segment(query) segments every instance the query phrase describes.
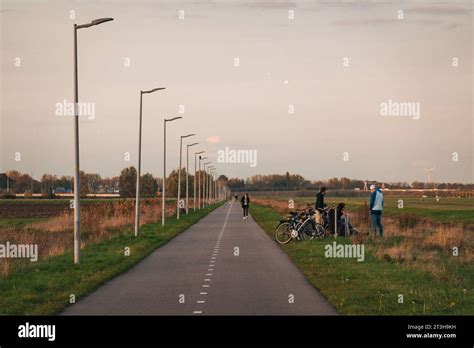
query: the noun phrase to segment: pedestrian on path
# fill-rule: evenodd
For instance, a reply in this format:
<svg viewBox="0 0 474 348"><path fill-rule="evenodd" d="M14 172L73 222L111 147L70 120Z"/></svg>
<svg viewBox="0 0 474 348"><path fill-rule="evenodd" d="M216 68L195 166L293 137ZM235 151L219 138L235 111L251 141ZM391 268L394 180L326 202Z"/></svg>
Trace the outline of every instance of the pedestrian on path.
<svg viewBox="0 0 474 348"><path fill-rule="evenodd" d="M246 193L242 196L241 201L241 202L243 210L243 219L247 219L248 217L248 213L249 205L250 201L248 193Z"/></svg>

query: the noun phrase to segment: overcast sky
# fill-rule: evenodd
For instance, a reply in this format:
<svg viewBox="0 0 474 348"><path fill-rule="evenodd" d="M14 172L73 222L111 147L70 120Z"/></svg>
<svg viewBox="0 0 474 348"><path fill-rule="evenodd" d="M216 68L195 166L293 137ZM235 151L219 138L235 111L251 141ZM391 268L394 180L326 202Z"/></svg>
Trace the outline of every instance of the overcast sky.
<svg viewBox="0 0 474 348"><path fill-rule="evenodd" d="M385 181L427 180L426 168L434 168L434 181L473 182L473 1L391 1L144 1L38 1L2 0L0 13L1 45L1 171L18 170L40 176L43 172L70 176L73 172L73 117L56 114L57 103L73 101L73 23L83 24L100 17L114 17L115 21L79 31L79 99L95 107L94 117L80 117L81 169L107 176L117 176L123 167L137 164L139 91L159 87L168 89L144 96L142 172L162 176L163 117L178 116L185 117L168 125L168 169L178 167L179 134L197 133L193 140L201 143L190 151L206 150L211 160L216 164L216 151L226 148L257 151L257 165L217 163L218 172L232 177L285 172L298 173L309 179L322 179L337 176ZM391 102L412 102L420 107L419 116L381 116L381 104ZM184 105L184 114L180 114L180 105Z"/></svg>

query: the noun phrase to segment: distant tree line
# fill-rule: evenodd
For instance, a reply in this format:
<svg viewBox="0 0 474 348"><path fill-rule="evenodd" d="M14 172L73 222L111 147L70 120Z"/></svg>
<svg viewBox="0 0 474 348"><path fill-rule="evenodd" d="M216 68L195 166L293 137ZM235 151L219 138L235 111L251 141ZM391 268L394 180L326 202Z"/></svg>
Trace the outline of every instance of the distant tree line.
<svg viewBox="0 0 474 348"><path fill-rule="evenodd" d="M240 178L228 178L228 185L231 190L236 190L240 191L244 190L253 191L300 190L316 190L323 186L333 190L353 190L358 188L362 190L367 181L367 185L375 183L388 189L431 189L435 188L440 189L474 189L474 184L450 183L430 183L415 181L411 183L405 182L397 182L383 183L376 180L370 179L363 180L359 179L351 179L346 177L338 178L334 177L326 180L308 180L298 174L291 174L287 172L284 174L256 175L250 177L245 180Z"/></svg>
<svg viewBox="0 0 474 348"><path fill-rule="evenodd" d="M134 167L129 167L122 170L119 180L120 194L123 197L134 197L136 190L136 171ZM161 179L155 179L156 187L153 183L151 174L147 174L141 177L141 194L151 196L159 190L161 194L163 184ZM175 168L166 179L166 188L167 196L172 197L177 197L179 176L179 170ZM196 181L196 196L199 192L199 185L202 193L204 182L209 183L209 175L204 171L196 171L196 179L201 182ZM180 197L186 197L186 168L181 168L181 178ZM195 176L191 173L189 173L188 180L188 191L189 197L194 197L194 182ZM227 185L227 178L224 174L217 178L222 184Z"/></svg>
<svg viewBox="0 0 474 348"><path fill-rule="evenodd" d="M6 190L8 188L11 193L38 194L42 194L47 196L51 196L55 193L68 193L73 191L74 187L73 178L70 176L58 176L51 174L43 174L39 180L34 179L31 175L17 171L10 171L5 174L8 176L8 182L2 182L0 190ZM87 173L80 171L81 195L86 195L89 193L109 193L118 192L118 181L119 177L103 178L98 173Z"/></svg>
<svg viewBox="0 0 474 348"><path fill-rule="evenodd" d="M365 180L351 179L346 177L323 180L307 180L302 175L287 173L283 174L255 175L246 179L236 178L229 178L223 175L217 179L232 191L267 191L300 190L316 190L323 186L333 190L346 190L363 189L366 181L368 185L374 182L389 189L474 189L474 184L450 183L430 183L415 181L410 184L406 182L384 183L369 179ZM73 178L69 176L58 176L50 174L43 174L39 180L34 179L31 175L14 170L0 175L0 191L5 191L8 185L10 193L25 194L40 193L46 196L52 196L56 193L69 193L73 191ZM122 170L119 176L102 178L99 174L80 172L81 186L80 190L82 197L88 194L119 193L121 197L135 197L136 189L136 177L137 173L135 167L131 166ZM143 197L151 197L160 195L162 188L162 179L153 177L149 172L141 176L140 192ZM170 197L176 197L178 188L178 169L174 169L166 179L166 191ZM182 167L181 174L181 198L186 196L186 170ZM194 174L190 173L188 178L189 186L189 196L194 197ZM209 180L208 173L199 170L196 174L196 179L200 178L201 183ZM198 192L198 183L196 188Z"/></svg>
<svg viewBox="0 0 474 348"><path fill-rule="evenodd" d="M59 177L51 174L43 174L39 180L34 179L31 175L17 171L10 171L0 176L0 192L4 192L8 189L9 193L16 194L41 194L45 196L52 197L56 194L61 193L71 193L74 189L73 177L69 176L63 176ZM137 170L132 166L122 170L119 176L102 178L99 174L80 172L80 192L81 196L85 196L89 194L119 193L122 198L135 197L136 193ZM140 192L142 197L153 197L161 194L162 190L163 182L161 178L154 178L152 174L147 173L141 176L140 183ZM178 188L178 169L174 169L166 179L166 186L167 194L171 197L176 197ZM186 193L186 172L184 167L181 171L181 197L185 197ZM189 196L194 197L194 175L190 174L188 178L189 188ZM196 177L201 179L201 187L204 180L206 181L206 186L210 176L204 171L198 171ZM222 175L217 179L225 185L228 180L226 176Z"/></svg>

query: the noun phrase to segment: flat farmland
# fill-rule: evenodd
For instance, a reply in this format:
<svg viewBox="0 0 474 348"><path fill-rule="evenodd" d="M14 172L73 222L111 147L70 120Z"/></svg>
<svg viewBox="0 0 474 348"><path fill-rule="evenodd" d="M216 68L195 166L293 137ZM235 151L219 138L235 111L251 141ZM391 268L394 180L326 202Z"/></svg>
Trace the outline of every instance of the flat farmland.
<svg viewBox="0 0 474 348"><path fill-rule="evenodd" d="M384 238L372 241L372 228L368 216L369 195L365 197L326 197L326 203L331 206L344 201L351 223L361 232L354 236L337 238L338 244L364 245L365 251L365 261L361 262L343 258L339 259L328 258L325 253L326 247L336 241L333 236L306 241L294 241L280 246L309 280L340 313L352 315L466 315L471 313L474 305L472 294L474 279L474 261L472 251L474 247L474 198L442 198L438 201L433 197L409 197L386 195L383 214ZM252 200L251 214L271 238L275 239L275 229L281 219L290 211L289 200L293 200L296 208L303 208L308 203L314 205L315 199L309 197L259 196L255 195ZM397 302L400 294L404 296L404 303Z"/></svg>
<svg viewBox="0 0 474 348"><path fill-rule="evenodd" d="M71 212L71 205L72 199L0 199L0 228L5 227L17 227L59 216ZM134 198L113 198L109 199L81 199L81 208L96 206L100 208L104 206L116 203L125 202L132 205L135 200ZM157 198L145 199L152 204L159 204L161 207L161 199ZM173 199L167 199L167 204L172 204L176 201Z"/></svg>
<svg viewBox="0 0 474 348"><path fill-rule="evenodd" d="M414 214L422 218L443 223L463 223L467 225L474 226L474 198L450 198L442 197L438 202L435 197L424 198L420 197L386 196L384 202L384 215L389 216L399 216L403 214ZM367 198L355 197L327 197L325 201L329 205L335 205L341 202L345 203L347 212L359 209L365 204L369 204L370 198L367 194ZM308 203L314 205L316 198L304 197L300 197L292 198L288 196L286 197L263 196L257 198L278 202L282 205L287 205L288 199L293 199L298 207Z"/></svg>

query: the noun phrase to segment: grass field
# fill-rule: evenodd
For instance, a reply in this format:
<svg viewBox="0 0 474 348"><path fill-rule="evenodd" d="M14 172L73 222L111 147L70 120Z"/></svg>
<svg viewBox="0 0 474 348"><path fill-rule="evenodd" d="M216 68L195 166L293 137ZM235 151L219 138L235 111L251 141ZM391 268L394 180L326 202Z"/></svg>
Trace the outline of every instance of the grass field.
<svg viewBox="0 0 474 348"><path fill-rule="evenodd" d="M421 198L407 197L398 197L386 196L384 200L384 215L390 216L394 216L408 213L415 214L421 217L435 221L446 223L462 223L474 225L474 198L441 198L438 203L434 197ZM369 197L367 194L367 198L341 197L327 197L325 202L329 205L333 205L342 202L346 203L346 209L350 211L354 210L364 205L364 203L369 203ZM314 205L316 199L304 197L295 199L295 203L302 205L308 203ZM290 198L280 197L261 197L265 199L282 201L286 201ZM398 208L399 200L403 200L403 208Z"/></svg>
<svg viewBox="0 0 474 348"><path fill-rule="evenodd" d="M374 243L365 239L357 241L365 246L365 259L362 263L354 259L325 257L325 246L335 241L332 237L321 240L314 240L301 242L295 241L280 246L309 280L336 309L340 314L369 315L467 315L474 313L474 297L472 293L474 282L474 270L472 262L460 262L440 246L424 246L418 250L410 249L410 259L400 261L394 258L380 256L380 252L393 247L397 250L402 249L409 235L399 236L391 234L381 243ZM274 240L274 230L282 214L270 207L254 204L251 207L251 215ZM353 243L358 242L349 238L338 237L337 243ZM404 302L399 304L401 294ZM473 250L463 250L469 254Z"/></svg>
<svg viewBox="0 0 474 348"><path fill-rule="evenodd" d="M384 223L386 227L386 237L382 243L373 243L364 239L338 238L337 243L363 243L365 247L365 259L362 263L352 259L333 259L324 257L324 247L334 239L293 242L281 247L312 283L341 314L435 314L472 314L474 310L472 291L474 282L473 255L474 198L442 198L439 203L433 198L403 197L404 209L398 209L398 198L388 196L384 201ZM133 202L119 199L85 199L81 209L85 246L83 252L84 262L79 266L73 266L70 249L72 218L70 208L63 217L65 207L69 207L69 199L19 199L15 200L0 200L0 240L34 243L44 247L57 243L53 248L40 250L40 255L45 255L36 264L25 260L14 260L0 277L0 314L52 314L60 312L69 302L72 293L79 299L106 281L128 269L148 254L206 215L210 209L202 210L176 221L173 217L173 202L168 203L170 217L166 229L162 230L160 223L156 224L161 210L156 200L145 206L143 233L139 238L133 237L131 223L133 219ZM261 197L252 201L273 206L252 204L251 214L272 238L277 221L288 209L287 197ZM348 211L355 217L369 200L364 198L327 197L328 205L345 202ZM406 215L415 215L413 226L401 228L399 222ZM314 199L301 197L295 200L296 205L314 204ZM459 257L453 258L451 252L453 245L461 248ZM131 250L130 256L125 256L124 249L127 245ZM370 229L364 221L358 221L363 223L362 232ZM403 295L403 303L399 303L399 295Z"/></svg>
<svg viewBox="0 0 474 348"><path fill-rule="evenodd" d="M13 204L22 205L35 204L33 205L41 204L68 204L72 198L52 198L54 199L48 198L18 198L14 199L0 199L0 205L8 205ZM96 203L116 201L121 201L125 198L81 198L81 204L92 204ZM134 198L128 198L128 200L134 200Z"/></svg>
<svg viewBox="0 0 474 348"><path fill-rule="evenodd" d="M0 229L8 227L19 227L41 221L56 216L63 214L64 212L71 211L71 203L70 199L59 198L57 199L21 199L0 199ZM95 207L100 208L101 206L126 202L134 205L135 199L111 198L113 199L81 199L81 211L86 207ZM159 204L161 204L161 198L147 198L141 200ZM172 198L166 200L169 207L175 204L176 200Z"/></svg>
<svg viewBox="0 0 474 348"><path fill-rule="evenodd" d="M8 227L16 228L42 221L46 220L46 218L37 217L35 218L2 218L0 221L0 229Z"/></svg>
<svg viewBox="0 0 474 348"><path fill-rule="evenodd" d="M127 270L146 256L198 221L219 205L219 204L210 207L182 215L179 221L169 217L165 228L161 227L161 222L143 225L141 229L141 235L136 237L131 233L124 235L119 235L101 242L87 245L82 251L82 261L80 265L73 265L73 253L69 252L32 263L28 261L15 263L10 274L0 277L0 315L40 315L57 314L69 304L72 294L76 300L86 295L106 281ZM125 248L129 248L130 256L126 255Z"/></svg>

